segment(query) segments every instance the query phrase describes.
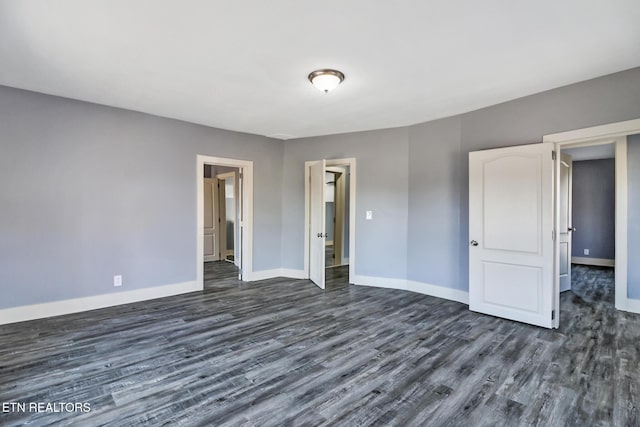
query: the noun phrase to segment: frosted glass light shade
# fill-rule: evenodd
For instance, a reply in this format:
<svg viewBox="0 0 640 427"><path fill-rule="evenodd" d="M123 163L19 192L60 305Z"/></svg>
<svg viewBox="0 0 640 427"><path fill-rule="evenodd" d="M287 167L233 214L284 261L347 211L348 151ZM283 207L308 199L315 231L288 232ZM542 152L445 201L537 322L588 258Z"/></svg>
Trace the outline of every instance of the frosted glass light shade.
<svg viewBox="0 0 640 427"><path fill-rule="evenodd" d="M323 70L317 70L309 74L308 78L313 85L318 89L326 93L336 88L344 79L344 74L336 70L325 69Z"/></svg>

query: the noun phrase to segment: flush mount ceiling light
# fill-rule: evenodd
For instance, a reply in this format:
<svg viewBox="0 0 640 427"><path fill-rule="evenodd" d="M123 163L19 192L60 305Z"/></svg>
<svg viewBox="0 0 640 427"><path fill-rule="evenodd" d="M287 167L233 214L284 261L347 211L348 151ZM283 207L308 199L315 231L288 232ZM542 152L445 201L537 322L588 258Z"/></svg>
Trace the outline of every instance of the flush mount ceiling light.
<svg viewBox="0 0 640 427"><path fill-rule="evenodd" d="M344 74L339 71L331 69L322 69L311 72L308 77L309 81L318 89L326 93L327 93L337 87L344 79Z"/></svg>

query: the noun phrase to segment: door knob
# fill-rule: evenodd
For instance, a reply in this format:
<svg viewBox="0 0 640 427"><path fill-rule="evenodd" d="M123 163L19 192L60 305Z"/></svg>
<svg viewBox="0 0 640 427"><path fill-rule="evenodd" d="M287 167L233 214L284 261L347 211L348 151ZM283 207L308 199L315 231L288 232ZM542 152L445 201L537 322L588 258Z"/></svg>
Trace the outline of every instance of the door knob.
<svg viewBox="0 0 640 427"><path fill-rule="evenodd" d="M569 227L568 230L568 232L575 232L576 230L576 228L574 227Z"/></svg>
<svg viewBox="0 0 640 427"><path fill-rule="evenodd" d="M471 240L470 242L471 246L478 246L478 242L475 240Z"/></svg>

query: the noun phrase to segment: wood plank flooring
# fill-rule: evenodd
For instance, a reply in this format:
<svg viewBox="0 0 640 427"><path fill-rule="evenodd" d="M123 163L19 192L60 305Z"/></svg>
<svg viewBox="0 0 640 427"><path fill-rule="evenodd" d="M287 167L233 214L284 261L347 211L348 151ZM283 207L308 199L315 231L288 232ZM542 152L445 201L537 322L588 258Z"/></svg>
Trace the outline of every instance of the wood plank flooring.
<svg viewBox="0 0 640 427"><path fill-rule="evenodd" d="M327 290L323 291L308 281L277 278L248 284L237 281L233 264L218 262L205 265L206 291L111 308L0 327L0 402L89 402L90 413L0 413L0 425L102 425L125 426L156 425L186 426L209 425L257 426L321 425L474 426L628 426L639 425L638 406L640 395L640 317L613 309L613 269L574 266L574 289L561 296L561 329L553 331L469 312L466 305L404 291L346 285L348 267L327 269Z"/></svg>

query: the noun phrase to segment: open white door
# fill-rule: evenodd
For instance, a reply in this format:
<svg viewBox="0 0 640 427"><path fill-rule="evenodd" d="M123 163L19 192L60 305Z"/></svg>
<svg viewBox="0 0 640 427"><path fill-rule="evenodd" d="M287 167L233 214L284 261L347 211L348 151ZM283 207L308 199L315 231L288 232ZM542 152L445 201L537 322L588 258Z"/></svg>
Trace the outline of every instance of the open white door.
<svg viewBox="0 0 640 427"><path fill-rule="evenodd" d="M310 215L309 238L310 250L309 269L310 279L321 288L325 289L325 227L326 223L325 192L325 176L326 160L321 160L312 163L309 168L310 172Z"/></svg>
<svg viewBox="0 0 640 427"><path fill-rule="evenodd" d="M559 199L560 216L558 232L559 240L559 269L560 293L571 289L571 260L572 254L571 250L572 244L572 234L575 230L572 224L572 159L570 155L562 154L559 166L560 170L559 174L560 178Z"/></svg>
<svg viewBox="0 0 640 427"><path fill-rule="evenodd" d="M219 259L218 215L218 208L217 179L213 178L204 178L204 240L203 244L204 250L204 262L214 261Z"/></svg>
<svg viewBox="0 0 640 427"><path fill-rule="evenodd" d="M469 154L469 288L470 310L549 328L553 327L554 287L553 196L554 174L553 144L546 143L474 152Z"/></svg>

